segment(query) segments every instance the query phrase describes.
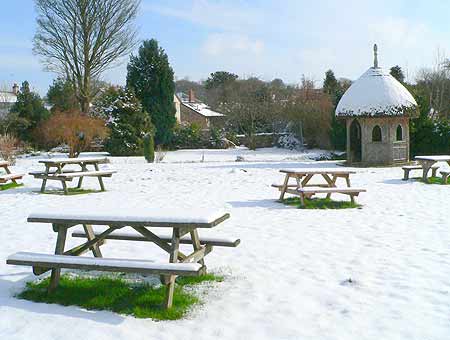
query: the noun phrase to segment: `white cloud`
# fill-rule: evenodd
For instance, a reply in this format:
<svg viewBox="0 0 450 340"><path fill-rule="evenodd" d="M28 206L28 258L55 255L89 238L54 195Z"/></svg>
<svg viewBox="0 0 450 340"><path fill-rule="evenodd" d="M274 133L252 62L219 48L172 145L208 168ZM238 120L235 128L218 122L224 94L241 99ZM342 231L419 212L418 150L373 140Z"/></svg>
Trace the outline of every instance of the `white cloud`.
<svg viewBox="0 0 450 340"><path fill-rule="evenodd" d="M227 33L218 33L209 35L202 48L207 55L213 57L217 57L225 54L234 56L242 54L246 56L250 55L255 56L259 56L263 53L264 47L264 43L260 40L251 40L248 36L234 33L229 34Z"/></svg>
<svg viewBox="0 0 450 340"><path fill-rule="evenodd" d="M260 16L254 4L241 1L240 2L220 0L216 1L200 0L194 0L190 1L172 1L168 4L161 5L145 1L142 5L143 10L177 18L191 22L199 25L217 29L223 29L229 31L241 30L246 27L259 25L260 21Z"/></svg>

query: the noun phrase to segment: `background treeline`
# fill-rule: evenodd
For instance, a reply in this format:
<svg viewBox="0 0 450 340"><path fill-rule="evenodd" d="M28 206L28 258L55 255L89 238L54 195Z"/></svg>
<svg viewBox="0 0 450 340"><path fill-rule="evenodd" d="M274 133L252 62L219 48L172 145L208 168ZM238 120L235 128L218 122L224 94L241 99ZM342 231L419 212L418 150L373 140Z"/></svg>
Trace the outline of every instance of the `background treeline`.
<svg viewBox="0 0 450 340"><path fill-rule="evenodd" d="M345 150L346 134L343 122L335 118L334 112L339 101L352 82L344 78L337 78L332 70L325 72L323 80L319 82L302 77L298 84L287 84L280 79L266 81L253 77L242 79L230 72L220 71L213 73L204 81L197 82L184 79L175 81L168 57L155 40L149 40L142 44L137 54L130 57L126 86L114 86L97 80L91 84L91 93L95 93L89 106L89 110L84 112L71 81L63 77L55 79L44 99L30 89L28 82L23 82L16 101L9 113L0 117L0 134L4 140L47 149L66 143L72 156L77 156L82 150L89 150L93 144L102 144L112 155L142 155L146 140L151 139L149 143L165 149L211 147L223 147L229 144L222 141L238 142L237 135L244 135L248 147L253 148L257 146L256 139L260 134L290 135L310 147ZM420 70L413 84L406 82L402 69L398 66L391 67L391 74L410 90L418 103L418 116L411 120L411 155L450 153L450 63L443 58L432 68ZM176 92L187 92L194 90L196 98L208 104L212 109L225 114L224 124L219 127L213 127L206 133L194 124L176 124L173 96ZM300 147L303 145L288 143L288 147Z"/></svg>

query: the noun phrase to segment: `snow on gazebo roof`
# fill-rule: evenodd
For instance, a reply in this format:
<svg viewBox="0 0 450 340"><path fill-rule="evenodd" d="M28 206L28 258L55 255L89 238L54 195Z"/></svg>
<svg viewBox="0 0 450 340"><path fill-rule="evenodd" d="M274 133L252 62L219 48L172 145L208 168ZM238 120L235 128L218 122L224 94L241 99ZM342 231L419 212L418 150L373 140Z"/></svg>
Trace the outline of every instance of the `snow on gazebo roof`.
<svg viewBox="0 0 450 340"><path fill-rule="evenodd" d="M356 81L350 86L341 99L336 109L336 115L341 117L350 116L395 116L404 115L417 106L416 101L407 89L388 72L378 67L377 52L377 46L374 44L374 66L370 68Z"/></svg>

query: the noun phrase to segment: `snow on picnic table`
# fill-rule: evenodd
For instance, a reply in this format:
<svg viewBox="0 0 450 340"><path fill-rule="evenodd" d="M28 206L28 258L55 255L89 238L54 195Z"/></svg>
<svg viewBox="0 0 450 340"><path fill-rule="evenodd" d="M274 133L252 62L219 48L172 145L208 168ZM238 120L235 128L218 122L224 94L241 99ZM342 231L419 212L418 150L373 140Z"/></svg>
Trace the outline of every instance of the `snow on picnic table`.
<svg viewBox="0 0 450 340"><path fill-rule="evenodd" d="M450 224L448 216L450 186L423 184L417 181L402 181L402 168L372 168L356 169L357 173L351 176L352 185L368 189L357 198L364 208L347 210L301 210L277 203L278 192L271 187L271 183L281 183L284 177L279 169L338 167L334 162L306 162L303 154L272 149L253 152L240 150L186 151L168 152L163 164L146 164L142 158L111 158L111 166L119 172L105 181L108 192L74 196L43 195L38 193L40 181L28 176L24 178L25 186L17 189L0 192L1 211L0 284L0 339L113 339L396 339L417 339L438 340L450 338ZM209 292L204 305L195 308L186 319L166 322L139 319L102 311L87 311L80 308L33 303L12 297L29 281L35 279L29 267L7 266L5 260L7 256L18 251L53 253L56 236L48 224L26 223L29 213L53 209L57 212L73 207L91 212L97 209L110 209L111 212L146 206L166 212L204 208L224 210L232 214L230 219L211 230L200 230L201 235L237 236L242 240L237 248L216 248L205 260L210 272L225 272L227 279ZM105 257L149 259L167 261L168 255L152 245L142 242L109 241L102 249ZM18 159L17 171L24 172L40 169L39 158ZM86 178L86 187L98 188L96 179ZM233 162L239 152L248 162ZM68 246L76 245L77 240L69 237ZM49 187L58 188L58 183L49 183Z"/></svg>

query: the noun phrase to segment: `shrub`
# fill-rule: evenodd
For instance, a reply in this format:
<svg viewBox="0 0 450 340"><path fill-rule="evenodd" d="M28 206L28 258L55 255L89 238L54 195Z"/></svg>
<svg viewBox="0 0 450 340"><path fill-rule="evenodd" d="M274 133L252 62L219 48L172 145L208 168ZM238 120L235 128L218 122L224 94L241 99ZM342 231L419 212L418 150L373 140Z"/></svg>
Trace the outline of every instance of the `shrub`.
<svg viewBox="0 0 450 340"><path fill-rule="evenodd" d="M16 138L9 134L3 134L5 135L0 135L0 157L11 164L15 164L15 158L17 151L18 142L17 138Z"/></svg>
<svg viewBox="0 0 450 340"><path fill-rule="evenodd" d="M153 137L150 133L147 133L144 137L143 141L144 149L144 156L147 161L147 162L152 163L155 161L154 140Z"/></svg>
<svg viewBox="0 0 450 340"><path fill-rule="evenodd" d="M202 134L201 127L194 123L191 124L180 124L176 125L174 131L172 141L172 147L177 149L196 148L202 148Z"/></svg>
<svg viewBox="0 0 450 340"><path fill-rule="evenodd" d="M450 151L450 124L445 119L433 120L422 114L418 119L413 120L411 126L411 154L414 156L428 154L448 154Z"/></svg>
<svg viewBox="0 0 450 340"><path fill-rule="evenodd" d="M69 111L65 112L57 112L41 124L37 130L36 134L41 141L47 146L51 147L63 143L68 145L69 149L69 157L77 157L83 151L87 150L94 139L99 138L103 139L107 137L108 133L108 129L105 125L105 121L100 118L94 117L75 111Z"/></svg>
<svg viewBox="0 0 450 340"><path fill-rule="evenodd" d="M149 116L143 109L141 104L133 92L121 87L110 87L104 91L94 104L93 113L94 115L105 119L110 130L110 134L105 143L105 149L113 155L126 156L142 155L143 151L143 138L148 133L153 133L154 129Z"/></svg>

